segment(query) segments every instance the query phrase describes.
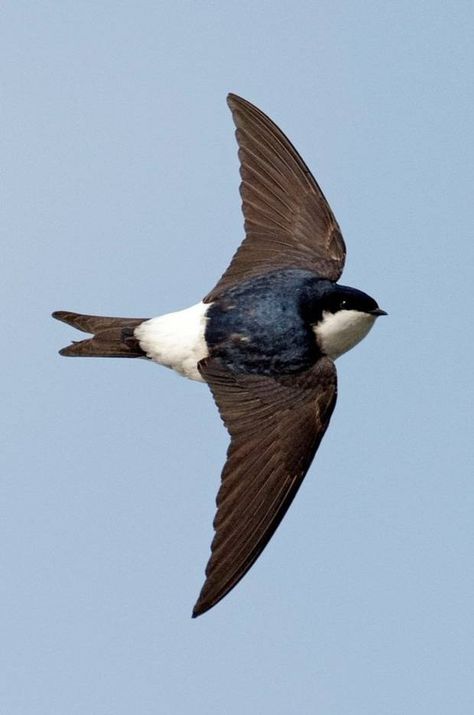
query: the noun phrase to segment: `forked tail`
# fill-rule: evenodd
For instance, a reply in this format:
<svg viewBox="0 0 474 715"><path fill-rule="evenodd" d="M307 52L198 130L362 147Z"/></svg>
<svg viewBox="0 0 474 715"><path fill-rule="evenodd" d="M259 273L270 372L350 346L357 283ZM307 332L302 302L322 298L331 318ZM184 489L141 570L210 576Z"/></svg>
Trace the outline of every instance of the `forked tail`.
<svg viewBox="0 0 474 715"><path fill-rule="evenodd" d="M65 311L55 311L52 317L66 323L81 331L92 334L92 337L79 341L75 341L70 345L60 350L59 353L64 356L99 357L144 357L145 354L134 335L135 328L147 319L143 318L118 318L86 315Z"/></svg>

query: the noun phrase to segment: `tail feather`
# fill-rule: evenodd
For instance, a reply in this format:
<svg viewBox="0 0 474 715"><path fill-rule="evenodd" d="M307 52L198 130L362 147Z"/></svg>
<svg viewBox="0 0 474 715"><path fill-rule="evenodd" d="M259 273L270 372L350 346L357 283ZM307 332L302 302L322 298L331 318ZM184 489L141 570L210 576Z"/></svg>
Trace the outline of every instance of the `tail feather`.
<svg viewBox="0 0 474 715"><path fill-rule="evenodd" d="M135 328L147 319L143 318L118 318L86 315L65 311L56 311L51 316L84 332L93 334L93 337L80 341L76 341L59 351L62 356L98 357L144 357L145 354L134 335Z"/></svg>

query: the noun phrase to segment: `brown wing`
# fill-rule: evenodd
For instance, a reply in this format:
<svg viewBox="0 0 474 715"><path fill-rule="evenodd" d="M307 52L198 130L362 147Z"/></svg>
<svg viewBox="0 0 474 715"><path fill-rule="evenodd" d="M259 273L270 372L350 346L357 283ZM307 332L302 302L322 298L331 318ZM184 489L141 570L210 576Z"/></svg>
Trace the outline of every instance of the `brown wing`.
<svg viewBox="0 0 474 715"><path fill-rule="evenodd" d="M302 158L280 129L260 110L242 98L229 94L228 101L236 127L236 136L239 147L242 207L244 216L246 237L234 256L227 270L204 301L211 302L225 290L240 281L278 268L298 267L313 271L323 277L336 281L342 273L345 257L345 245L337 222L321 190Z"/></svg>
<svg viewBox="0 0 474 715"><path fill-rule="evenodd" d="M200 373L208 383L231 438L226 461L222 474L222 482L217 498L217 514L214 522L215 534L211 547L211 556L206 569L206 580L193 611L194 618L211 608L231 590L251 567L269 541L292 501L310 465L326 429L336 401L336 371L333 361L323 357L310 369L297 375L273 378L268 376L231 373L219 359L212 358L200 362Z"/></svg>

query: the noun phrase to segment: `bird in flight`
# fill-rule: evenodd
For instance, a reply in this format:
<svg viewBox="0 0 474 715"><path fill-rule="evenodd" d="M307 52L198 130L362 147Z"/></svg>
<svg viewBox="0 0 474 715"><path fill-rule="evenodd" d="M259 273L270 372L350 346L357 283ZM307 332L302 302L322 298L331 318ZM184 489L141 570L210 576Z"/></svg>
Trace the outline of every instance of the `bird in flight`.
<svg viewBox="0 0 474 715"><path fill-rule="evenodd" d="M231 438L216 501L215 531L205 581L193 611L193 618L215 606L247 573L273 535L301 485L326 430L336 402L337 386L335 359L365 338L378 316L387 315L370 296L359 290L338 284L347 252L339 226L323 193L299 153L272 120L247 100L230 93L227 100L235 123L240 163L242 209L245 223L245 237L219 281L203 300L190 308L148 319L93 316L64 311L53 312L53 317L93 336L61 349L61 356L145 358L170 368L188 378L207 383Z"/></svg>

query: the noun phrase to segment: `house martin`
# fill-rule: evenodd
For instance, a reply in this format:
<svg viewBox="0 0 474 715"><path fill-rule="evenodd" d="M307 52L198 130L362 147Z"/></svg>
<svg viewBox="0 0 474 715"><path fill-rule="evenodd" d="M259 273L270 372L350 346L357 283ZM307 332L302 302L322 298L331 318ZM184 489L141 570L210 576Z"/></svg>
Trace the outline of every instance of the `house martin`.
<svg viewBox="0 0 474 715"><path fill-rule="evenodd" d="M301 156L274 122L251 103L231 93L227 100L235 123L240 163L242 209L245 222L245 237L220 280L201 302L189 308L149 319L90 316L66 311L53 312L53 317L93 336L62 349L60 355L88 357L141 357L171 368L187 378L207 383L231 439L217 497L215 531L204 584L193 611L194 618L213 607L239 582L259 556L283 518L311 464L334 410L337 391L335 360L365 337L379 316L387 314L363 291L337 284L343 269L346 251L340 228L321 190Z"/></svg>

